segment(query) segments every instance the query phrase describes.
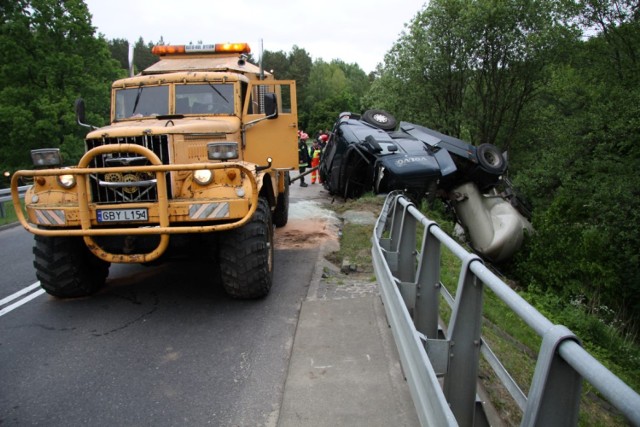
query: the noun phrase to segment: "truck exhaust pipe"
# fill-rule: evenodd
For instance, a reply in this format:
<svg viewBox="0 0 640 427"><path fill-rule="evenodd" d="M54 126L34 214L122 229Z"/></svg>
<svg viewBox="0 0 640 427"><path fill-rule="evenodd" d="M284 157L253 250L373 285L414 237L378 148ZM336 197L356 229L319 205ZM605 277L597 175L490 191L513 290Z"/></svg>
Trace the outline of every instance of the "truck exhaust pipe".
<svg viewBox="0 0 640 427"><path fill-rule="evenodd" d="M130 43L132 42L127 42L128 44L128 59L129 73L129 77L133 77L134 75L134 65L133 61L134 57L134 46Z"/></svg>

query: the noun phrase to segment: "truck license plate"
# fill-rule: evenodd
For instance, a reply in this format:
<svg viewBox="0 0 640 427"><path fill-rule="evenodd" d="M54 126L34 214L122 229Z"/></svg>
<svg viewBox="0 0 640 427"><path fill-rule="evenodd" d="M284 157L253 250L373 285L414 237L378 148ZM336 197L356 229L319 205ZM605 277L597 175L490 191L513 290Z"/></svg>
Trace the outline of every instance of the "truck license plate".
<svg viewBox="0 0 640 427"><path fill-rule="evenodd" d="M140 222L144 222L148 221L148 210L144 208L138 209L111 209L97 210L97 220L99 223L110 222L131 222L135 221Z"/></svg>

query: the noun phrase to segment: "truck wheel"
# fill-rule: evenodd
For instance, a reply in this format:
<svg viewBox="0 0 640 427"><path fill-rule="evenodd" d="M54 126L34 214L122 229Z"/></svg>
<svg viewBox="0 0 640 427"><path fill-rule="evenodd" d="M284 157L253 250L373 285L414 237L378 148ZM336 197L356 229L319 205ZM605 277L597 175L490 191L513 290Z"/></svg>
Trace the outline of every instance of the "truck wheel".
<svg viewBox="0 0 640 427"><path fill-rule="evenodd" d="M485 143L478 146L476 153L477 155L478 161L482 168L488 172L498 175L503 174L506 169L506 162L502 154L497 147L492 144Z"/></svg>
<svg viewBox="0 0 640 427"><path fill-rule="evenodd" d="M362 118L365 122L377 127L381 129L386 131L395 129L397 122L395 118L389 113L383 110L368 110L363 113Z"/></svg>
<svg viewBox="0 0 640 427"><path fill-rule="evenodd" d="M273 256L274 252L273 239L273 230L269 204L265 198L259 197L257 208L251 220L242 227L226 231L220 240L219 249L219 255L222 285L227 294L232 297L242 299L251 299L264 297L269 293L273 279Z"/></svg>
<svg viewBox="0 0 640 427"><path fill-rule="evenodd" d="M80 297L90 295L102 288L108 275L109 263L94 256L86 246L82 238L76 237L50 237L35 235L35 245L33 251L35 256L34 265L37 277L43 289L51 295L62 298Z"/></svg>
<svg viewBox="0 0 640 427"><path fill-rule="evenodd" d="M289 207L289 197L290 177L288 171L285 175L285 188L284 192L278 195L276 207L273 214L273 222L276 227L282 227L286 225L288 221Z"/></svg>

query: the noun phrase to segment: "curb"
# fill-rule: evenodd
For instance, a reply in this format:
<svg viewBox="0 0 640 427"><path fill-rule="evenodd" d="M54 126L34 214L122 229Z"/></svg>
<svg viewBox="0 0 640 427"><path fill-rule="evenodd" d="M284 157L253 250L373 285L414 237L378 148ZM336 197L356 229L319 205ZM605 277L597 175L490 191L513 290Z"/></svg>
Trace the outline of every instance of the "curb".
<svg viewBox="0 0 640 427"><path fill-rule="evenodd" d="M0 231L4 231L4 230L16 227L20 225L20 223L18 222L12 222L14 223L3 224L5 225L0 225Z"/></svg>

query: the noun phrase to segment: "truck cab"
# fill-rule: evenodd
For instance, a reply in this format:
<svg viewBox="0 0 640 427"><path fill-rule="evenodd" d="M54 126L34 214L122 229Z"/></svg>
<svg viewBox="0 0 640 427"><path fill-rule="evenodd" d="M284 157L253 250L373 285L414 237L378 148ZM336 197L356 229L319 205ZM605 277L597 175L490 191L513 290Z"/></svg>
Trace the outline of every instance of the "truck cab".
<svg viewBox="0 0 640 427"><path fill-rule="evenodd" d="M18 178L33 179L33 185L25 197L25 216L17 203L17 214L24 227L35 235L36 272L44 289L59 297L83 296L94 292L104 285L110 263L155 263L175 258L202 258L214 262L225 290L233 297L252 298L265 296L271 287L273 263L273 225L285 226L288 216L289 171L297 168L297 113L295 81L277 79L246 60L251 48L246 43L206 45L157 46L151 51L161 59L135 76L118 80L112 83L110 124L99 129L85 123L83 100L76 101L77 122L91 129L85 139L86 151L76 166L64 167L57 148L33 150L34 170L16 172L12 186L16 195ZM68 254L63 261L52 253L57 251ZM59 271L74 272L75 279Z"/></svg>

